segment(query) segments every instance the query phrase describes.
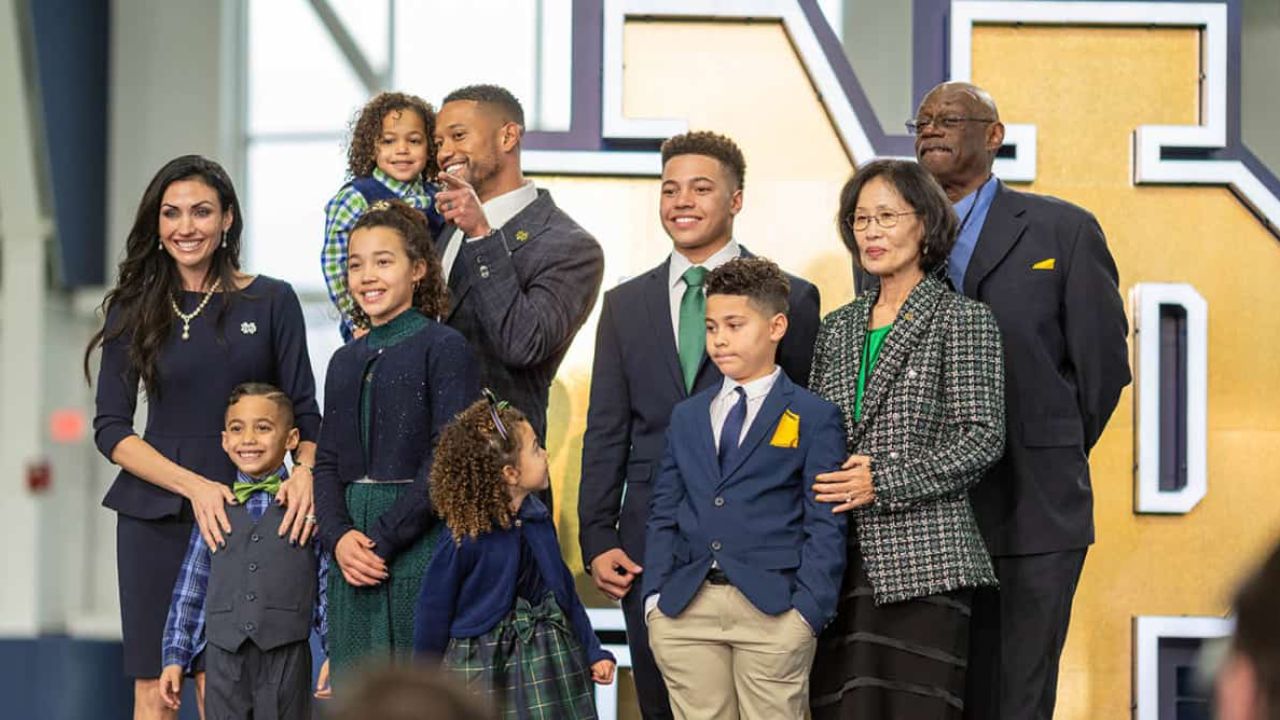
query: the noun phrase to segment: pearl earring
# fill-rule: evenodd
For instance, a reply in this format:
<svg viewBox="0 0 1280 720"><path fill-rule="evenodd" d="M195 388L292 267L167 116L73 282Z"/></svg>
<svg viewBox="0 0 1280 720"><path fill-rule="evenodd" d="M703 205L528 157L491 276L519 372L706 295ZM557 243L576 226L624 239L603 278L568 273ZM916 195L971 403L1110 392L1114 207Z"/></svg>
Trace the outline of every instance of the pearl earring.
<svg viewBox="0 0 1280 720"><path fill-rule="evenodd" d="M163 245L163 241L158 238L158 241L157 248L162 251L164 247Z"/></svg>
<svg viewBox="0 0 1280 720"><path fill-rule="evenodd" d="M228 232L224 231L221 245L224 250L227 246L227 242Z"/></svg>

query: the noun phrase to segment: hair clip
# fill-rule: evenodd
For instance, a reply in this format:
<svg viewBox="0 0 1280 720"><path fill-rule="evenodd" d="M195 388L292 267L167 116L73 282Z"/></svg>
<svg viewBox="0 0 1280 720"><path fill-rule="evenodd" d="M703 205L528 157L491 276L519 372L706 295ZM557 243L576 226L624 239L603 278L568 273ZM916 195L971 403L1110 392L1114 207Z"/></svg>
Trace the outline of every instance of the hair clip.
<svg viewBox="0 0 1280 720"><path fill-rule="evenodd" d="M496 429L504 441L509 440L508 432L498 413L509 406L508 401L500 401L492 390L485 388L482 391L484 398L488 401L490 413Z"/></svg>
<svg viewBox="0 0 1280 720"><path fill-rule="evenodd" d="M372 211L378 212L390 210L392 206L390 202L386 200L377 200L368 207Z"/></svg>

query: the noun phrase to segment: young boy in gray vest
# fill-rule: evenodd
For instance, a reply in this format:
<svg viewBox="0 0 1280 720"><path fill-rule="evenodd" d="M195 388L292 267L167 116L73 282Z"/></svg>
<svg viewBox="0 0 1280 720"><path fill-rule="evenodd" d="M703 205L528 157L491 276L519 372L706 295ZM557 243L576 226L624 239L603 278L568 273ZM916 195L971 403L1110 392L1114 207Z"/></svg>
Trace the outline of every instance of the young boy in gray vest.
<svg viewBox="0 0 1280 720"><path fill-rule="evenodd" d="M284 508L274 501L287 474L283 457L300 442L290 398L272 385L246 382L233 389L225 415L221 444L238 470L233 489L237 502L225 508L232 528L220 549L211 552L195 527L175 586L163 638L163 669L159 684L163 702L174 711L179 707L183 674L195 671L201 654L205 673L204 706L206 718L268 718L310 720L312 660L308 636L314 626L325 646L327 631L324 591L328 565L314 544L302 547L275 533L283 518ZM327 660L321 670L320 687L327 685Z"/></svg>

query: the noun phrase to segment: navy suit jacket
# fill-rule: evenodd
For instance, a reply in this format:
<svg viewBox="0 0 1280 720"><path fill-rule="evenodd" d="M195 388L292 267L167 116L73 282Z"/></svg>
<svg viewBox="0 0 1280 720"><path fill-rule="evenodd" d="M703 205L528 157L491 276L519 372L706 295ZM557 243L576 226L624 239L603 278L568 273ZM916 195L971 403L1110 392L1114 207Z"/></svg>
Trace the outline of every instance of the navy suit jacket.
<svg viewBox="0 0 1280 720"><path fill-rule="evenodd" d="M657 472L673 407L691 395L685 389L671 320L668 260L606 292L597 331L586 431L584 435L579 500L580 543L585 564L604 551L620 547L637 563L644 557L644 535L653 478ZM790 276L788 330L779 347L777 362L794 382L807 385L816 337L820 323L818 289L799 277ZM694 383L694 393L713 386L719 388L723 377L716 366L704 356ZM752 256L744 247L741 256Z"/></svg>
<svg viewBox="0 0 1280 720"><path fill-rule="evenodd" d="M712 387L677 405L672 414L662 470L654 489L647 528L643 597L660 592L659 609L669 617L679 616L697 592L715 560L729 579L760 611L774 616L795 607L817 634L835 614L846 557L847 513L833 513L831 504L818 502L812 488L816 474L838 469L847 457L843 417L835 405L793 384L783 372L765 399L741 446L721 472L710 419L710 406L721 387ZM793 447L778 447L772 442L785 412L798 416L798 440Z"/></svg>

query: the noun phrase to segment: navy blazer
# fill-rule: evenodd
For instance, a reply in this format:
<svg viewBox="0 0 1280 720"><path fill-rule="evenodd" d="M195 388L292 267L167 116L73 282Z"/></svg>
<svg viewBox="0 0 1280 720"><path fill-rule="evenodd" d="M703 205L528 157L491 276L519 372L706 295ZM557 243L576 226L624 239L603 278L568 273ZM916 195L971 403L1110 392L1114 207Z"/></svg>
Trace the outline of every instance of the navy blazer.
<svg viewBox="0 0 1280 720"><path fill-rule="evenodd" d="M511 529L498 529L456 542L450 533L442 539L423 577L415 617L414 652L443 656L450 639L478 637L489 631L511 611L515 603L522 535L528 542L543 582L552 593L584 650L589 664L614 656L601 647L575 589L573 578L563 560L553 524L546 506L533 495L524 500Z"/></svg>
<svg viewBox="0 0 1280 720"><path fill-rule="evenodd" d="M443 427L480 395L475 357L465 339L455 330L429 319L424 327L394 346L376 350L369 346L367 335L336 350L329 364L325 388L325 413L320 432L315 472L315 508L319 519L318 536L324 549L332 553L338 540L355 526L346 506L345 491L348 483L366 477L378 480L414 479L413 489L400 495L395 504L369 526L366 533L376 544L373 550L386 560L414 542L436 522L429 495L428 481L436 440ZM362 378L368 365L377 354L382 355L371 391L370 465L366 466L359 428Z"/></svg>
<svg viewBox="0 0 1280 720"><path fill-rule="evenodd" d="M774 616L795 607L817 634L834 617L846 558L847 513L833 513L830 504L818 502L812 488L816 474L838 469L847 457L843 418L836 406L795 385L782 372L765 399L740 448L722 475L710 420L710 405L722 387L708 388L674 408L662 470L654 490L648 524L642 596L660 593L658 608L669 617L678 616L696 594L715 560L728 578L760 611ZM778 447L771 442L787 409L799 417L796 447Z"/></svg>
<svg viewBox="0 0 1280 720"><path fill-rule="evenodd" d="M578 511L581 552L586 565L601 552L620 547L637 563L643 558L645 525L649 512L651 481L657 472L673 407L691 395L685 389L671 318L668 261L606 292L598 325L587 420L583 443ZM788 330L778 348L777 362L787 375L801 385L807 385L814 346L820 322L818 288L801 278L790 276ZM694 393L712 387L719 389L724 376L704 355L694 383ZM746 248L741 248L742 257L752 257Z"/></svg>

